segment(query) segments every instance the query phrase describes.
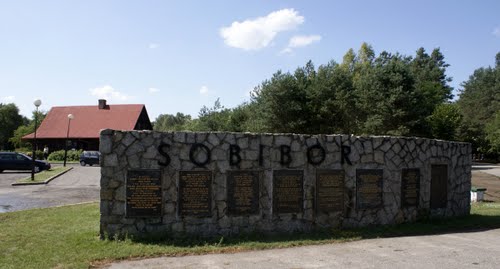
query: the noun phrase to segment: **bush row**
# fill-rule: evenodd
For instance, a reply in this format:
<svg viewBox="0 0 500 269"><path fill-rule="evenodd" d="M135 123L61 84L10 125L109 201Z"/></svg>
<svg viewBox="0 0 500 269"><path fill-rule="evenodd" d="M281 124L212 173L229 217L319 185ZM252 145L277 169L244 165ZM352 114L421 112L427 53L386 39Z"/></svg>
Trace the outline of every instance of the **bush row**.
<svg viewBox="0 0 500 269"><path fill-rule="evenodd" d="M16 150L16 152L19 152L24 154L30 157L32 157L32 151L31 151L28 149L24 149L20 150ZM43 160L44 159L43 152L42 150L37 150L36 153L35 151L36 159L41 160Z"/></svg>
<svg viewBox="0 0 500 269"><path fill-rule="evenodd" d="M49 154L48 159L48 161L64 161L64 150L58 150L60 151L55 151ZM82 153L82 150L68 150L67 153L67 161L79 161L80 154Z"/></svg>

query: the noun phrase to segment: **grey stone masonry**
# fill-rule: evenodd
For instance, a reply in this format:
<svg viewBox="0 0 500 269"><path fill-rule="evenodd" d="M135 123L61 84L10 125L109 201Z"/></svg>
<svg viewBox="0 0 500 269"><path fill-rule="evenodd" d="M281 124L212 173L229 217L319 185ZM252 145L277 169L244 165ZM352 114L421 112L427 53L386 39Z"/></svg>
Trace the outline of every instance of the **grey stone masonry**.
<svg viewBox="0 0 500 269"><path fill-rule="evenodd" d="M100 134L101 169L100 230L102 238L127 235L144 236L160 233L175 236L189 234L201 236L228 235L253 232L270 233L306 232L324 228L345 228L413 222L423 217L447 217L468 215L470 210L471 164L471 145L466 143L409 137L325 135L273 134L206 132L120 131L105 129ZM142 192L129 186L130 170L139 171L144 170L153 175L160 175L157 192ZM417 184L402 186L403 169L417 171ZM244 180L237 184L232 181L241 178L239 171L256 176L256 181ZM403 206L401 191L409 192L403 197L410 197L413 206ZM326 175L321 185L325 189L318 190L318 171ZM445 168L440 175L435 175L432 168L438 165ZM142 209L134 214L126 214L135 207ZM328 177L328 171L337 171L335 176ZM195 171L206 171L195 175L189 173ZM190 182L191 178L197 178L195 183ZM145 184L138 180L133 184ZM328 209L323 211L318 205Z"/></svg>

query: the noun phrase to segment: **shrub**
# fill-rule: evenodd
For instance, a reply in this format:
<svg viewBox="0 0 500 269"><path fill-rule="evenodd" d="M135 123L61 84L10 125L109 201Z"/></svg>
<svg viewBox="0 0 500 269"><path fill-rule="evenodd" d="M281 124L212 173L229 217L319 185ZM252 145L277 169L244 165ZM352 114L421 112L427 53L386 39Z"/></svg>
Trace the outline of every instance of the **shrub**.
<svg viewBox="0 0 500 269"><path fill-rule="evenodd" d="M36 158L36 159L41 160L43 160L43 152L42 150L38 150L35 152ZM17 152L23 153L24 154L30 157L32 157L32 151L26 150L18 150Z"/></svg>
<svg viewBox="0 0 500 269"><path fill-rule="evenodd" d="M49 154L48 159L50 161L64 161L64 150L58 150L60 151L55 151ZM82 150L68 150L67 153L67 161L79 161L80 154L82 153Z"/></svg>

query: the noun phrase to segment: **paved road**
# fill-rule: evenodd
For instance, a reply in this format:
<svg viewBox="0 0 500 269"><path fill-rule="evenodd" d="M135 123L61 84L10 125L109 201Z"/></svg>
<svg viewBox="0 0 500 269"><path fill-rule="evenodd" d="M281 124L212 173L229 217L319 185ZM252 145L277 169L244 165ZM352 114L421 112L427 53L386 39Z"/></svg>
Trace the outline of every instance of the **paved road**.
<svg viewBox="0 0 500 269"><path fill-rule="evenodd" d="M404 237L364 240L355 242L260 251L245 252L234 254L215 254L196 256L172 257L158 258L135 261L126 261L113 264L107 267L112 269L141 268L222 268L226 269L233 268L369 268L432 268L445 269L468 268L500 268L500 229L480 232L460 233L426 236Z"/></svg>
<svg viewBox="0 0 500 269"><path fill-rule="evenodd" d="M490 174L495 176L500 177L500 165L488 164L475 164L471 167L475 171L479 171Z"/></svg>
<svg viewBox="0 0 500 269"><path fill-rule="evenodd" d="M20 186L11 186L11 184L20 178L28 177L31 174L24 172L6 172L0 173L0 213L35 208L39 208L93 201L99 201L100 177L100 167L84 167L73 165L74 168L65 174L55 179L46 185Z"/></svg>

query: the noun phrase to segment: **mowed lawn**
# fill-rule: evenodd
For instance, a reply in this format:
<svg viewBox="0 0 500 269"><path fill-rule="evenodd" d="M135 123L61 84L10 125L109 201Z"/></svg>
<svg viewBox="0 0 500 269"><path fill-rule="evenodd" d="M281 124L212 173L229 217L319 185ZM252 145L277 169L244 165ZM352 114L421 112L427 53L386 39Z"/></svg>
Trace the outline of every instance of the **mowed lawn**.
<svg viewBox="0 0 500 269"><path fill-rule="evenodd" d="M349 241L377 237L424 234L438 233L481 228L500 228L500 203L481 203L473 206L471 216L447 220L427 220L419 223L352 230L331 230L310 234L304 234L273 236L263 236L256 234L230 238L223 237L208 239L184 238L176 239L158 238L153 241L134 241L130 239L118 241L99 239L99 207L97 203L5 213L0 214L0 268L87 268L91 265L98 265L115 260L137 257L146 257L241 251L246 250L275 248Z"/></svg>

